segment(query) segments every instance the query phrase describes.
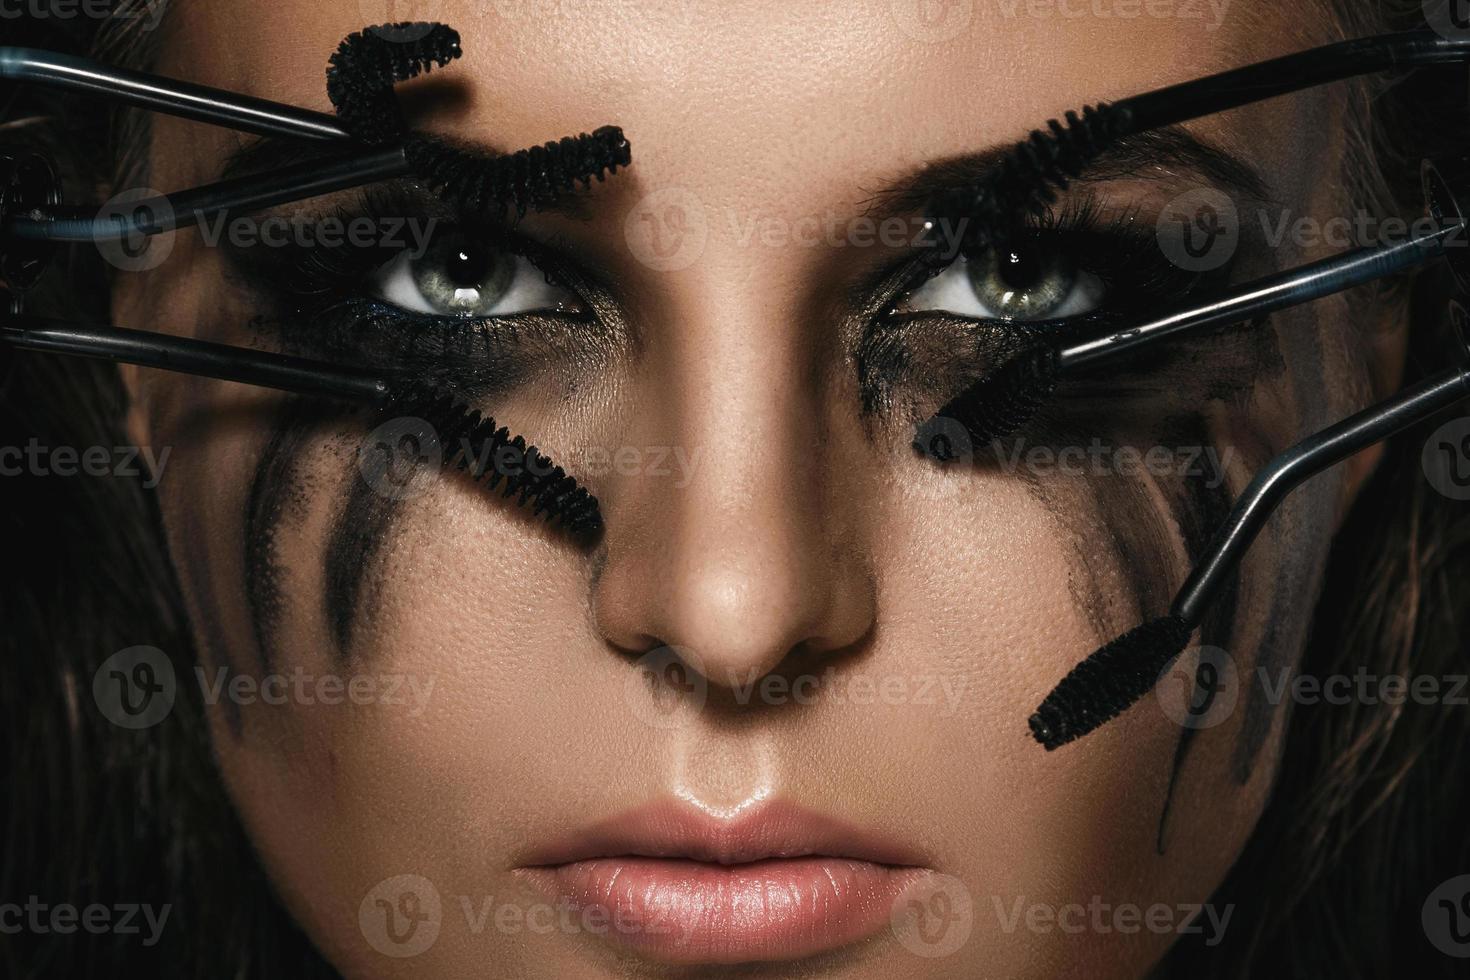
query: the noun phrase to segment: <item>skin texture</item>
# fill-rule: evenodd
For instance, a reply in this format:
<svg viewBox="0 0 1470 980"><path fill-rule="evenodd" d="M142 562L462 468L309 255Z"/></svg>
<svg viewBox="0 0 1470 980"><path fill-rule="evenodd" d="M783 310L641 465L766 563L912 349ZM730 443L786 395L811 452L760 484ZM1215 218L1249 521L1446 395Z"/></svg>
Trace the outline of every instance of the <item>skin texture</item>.
<svg viewBox="0 0 1470 980"><path fill-rule="evenodd" d="M1318 43L1272 5L1239 0L1215 19L1030 16L979 3L951 39L925 40L903 3L444 3L392 17L434 17L464 34L466 56L448 71L403 88L442 95L415 125L512 149L616 122L634 143L634 167L589 196L587 218L531 217L526 231L559 240L608 280L616 334L596 358L559 354L482 403L574 471L593 447L680 450L693 468L607 467L586 480L602 501L608 532L584 552L455 478L395 506L366 504L349 522L373 541L349 642L331 620L326 557L353 489L362 425L239 386L129 370L138 439L175 450L161 486L164 518L208 674L406 675L431 692L425 705L220 704L212 726L222 772L282 897L325 954L349 977L515 976L520 978L684 976L582 933L470 928L463 908L544 903L516 871L546 842L651 800L675 797L716 813L762 799L793 800L904 844L933 872L958 878L974 900L971 938L947 957L919 958L892 933L801 963L702 969L697 976L1139 977L1175 939L1173 932L1032 929L1011 910L1071 903L1175 907L1206 902L1249 836L1272 782L1281 718L1244 694L1224 723L1187 738L1153 698L1080 743L1046 754L1026 736L1025 717L1075 661L1143 616L1162 613L1223 501L1173 478L1017 473L992 465L941 469L908 449L913 425L955 392L900 380L889 412L862 413L850 289L893 257L883 249L742 240L751 219L861 214L880 188L929 162L1013 141L1054 114ZM1233 496L1265 457L1393 386L1400 338L1340 297L1272 320L1266 341L1212 344L1113 402L1084 394L1048 434L1054 445L1085 444L1089 418L1120 444L1235 448L1226 488ZM339 39L366 24L357 4L286 4L264 18L249 4L184 4L172 10L161 73L326 110L322 68ZM1230 602L1200 639L1226 648L1241 672L1296 656L1334 528L1374 459L1370 453L1297 493L1249 558ZM1190 130L1238 152L1267 176L1276 207L1324 217L1337 213L1331 97L1318 93L1201 122ZM115 322L250 344L251 297L222 283L219 252L182 233L167 264L118 280ZM360 928L359 909L379 882L407 873L431 880L445 904L438 941L410 960L381 956ZM208 182L243 136L159 119L150 181L163 190ZM904 681L905 703L742 704L737 689L769 676L828 675ZM666 643L686 651L705 703L671 727L649 723L678 693L651 694L637 661ZM706 241L684 268L657 269L637 228L676 234L669 206L705 220ZM1159 175L1097 185L1098 193L1148 214L1197 182ZM1288 245L1241 261L1255 275L1332 252ZM956 703L913 704L921 682L960 692ZM1203 394L1201 374L1233 378L1226 393ZM275 491L251 493L263 464ZM270 576L246 586L252 561Z"/></svg>

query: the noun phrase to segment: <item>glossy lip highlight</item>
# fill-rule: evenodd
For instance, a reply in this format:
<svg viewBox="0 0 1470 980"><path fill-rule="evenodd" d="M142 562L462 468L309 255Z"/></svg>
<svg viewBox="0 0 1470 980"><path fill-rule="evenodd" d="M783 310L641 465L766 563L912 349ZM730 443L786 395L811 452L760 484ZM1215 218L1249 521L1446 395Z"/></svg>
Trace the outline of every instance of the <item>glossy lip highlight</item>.
<svg viewBox="0 0 1470 980"><path fill-rule="evenodd" d="M654 959L675 964L723 964L800 959L871 937L890 923L893 905L909 886L928 872L919 853L882 837L789 803L767 803L724 820L679 801L658 801L597 823L535 852L515 874L573 909L598 909L610 923L604 934Z"/></svg>

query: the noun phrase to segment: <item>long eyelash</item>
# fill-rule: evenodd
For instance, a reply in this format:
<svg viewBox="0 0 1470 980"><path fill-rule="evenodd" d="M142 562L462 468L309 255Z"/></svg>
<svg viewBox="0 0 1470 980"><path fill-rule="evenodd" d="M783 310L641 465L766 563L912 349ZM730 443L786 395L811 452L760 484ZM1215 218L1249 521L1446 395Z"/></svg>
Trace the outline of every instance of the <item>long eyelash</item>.
<svg viewBox="0 0 1470 980"><path fill-rule="evenodd" d="M1079 267L1099 277L1109 289L1108 315L1123 312L1140 302L1187 292L1199 282L1199 275L1186 272L1170 261L1159 248L1152 228L1144 226L1137 206L1109 213L1098 194L1088 194L1067 202L1061 209L1048 208L1022 228L1040 239L1042 244L1063 247Z"/></svg>
<svg viewBox="0 0 1470 980"><path fill-rule="evenodd" d="M365 246L343 242L263 251L255 250L233 256L237 264L258 284L263 284L283 313L305 316L317 312L324 303L357 297L375 271L403 252L415 234L425 235L460 226L458 215L433 211L424 214L421 203L400 191L375 187L361 190L354 205L341 205L313 222L335 221L339 228L361 223L378 230L401 226L396 241L385 245L381 240ZM546 275L549 281L564 285L552 250L503 225L475 221L477 239L501 252L524 257ZM437 319L423 315L424 322Z"/></svg>
<svg viewBox="0 0 1470 980"><path fill-rule="evenodd" d="M952 398L916 431L913 448L944 463L954 458L944 433L947 422L959 422L975 445L988 445L1017 431L1049 401L1057 389L1056 354L1057 344L1110 329L1148 310L1181 302L1195 291L1229 281L1234 267L1233 260L1206 274L1188 272L1169 260L1137 208L1106 217L1099 197L1090 194L1066 206L1060 213L1048 211L1029 224L1030 230L1017 232L1069 243L1072 260L1103 280L1109 292L1102 308L1090 313L1060 320L1008 324L1021 336L1021 349Z"/></svg>
<svg viewBox="0 0 1470 980"><path fill-rule="evenodd" d="M450 387L465 380L466 371L505 384L513 383L535 351L534 337L545 329L521 331L522 326L550 327L550 314L531 313L489 318L432 315L401 310L368 294L368 281L375 272L404 251L402 245L362 245L342 241L305 247L233 249L227 251L236 281L259 298L261 313L251 325L288 352L410 373ZM427 205L415 191L391 184L363 189L352 204L343 204L312 221L335 220L340 228L363 222L376 230L409 215L450 228L461 223L457 211L439 203ZM476 220L477 233L490 247L526 258L552 282L579 293L582 288L570 284L555 246L537 243L504 225ZM576 314L555 313L558 324L574 318ZM407 229L400 234L411 247L413 237ZM418 226L419 235L432 229L425 224ZM512 348L525 347L517 357Z"/></svg>
<svg viewBox="0 0 1470 980"><path fill-rule="evenodd" d="M398 250L377 244L365 247L354 245L341 244L292 250L285 256L284 276L274 282L282 297L298 305L304 306L330 295L337 295L357 286L365 276L391 259ZM340 206L330 217L341 223L365 217L374 228L381 228L385 217L393 210L387 194L376 188L369 188L360 193L357 209Z"/></svg>
<svg viewBox="0 0 1470 980"><path fill-rule="evenodd" d="M286 250L284 263L272 262L276 288L288 300L307 306L330 294L344 296L361 287L368 276L404 250L405 241L391 245L376 243L368 246L341 244ZM409 237L408 221L422 221L417 230L426 233L442 227L451 229L461 224L458 215L435 212L423 213L420 204L401 192L374 187L360 191L355 207L340 206L324 218L345 227L357 221L379 230L390 226L390 222L405 222L400 238ZM482 242L498 250L523 257L554 279L549 252L509 227L476 220L476 235Z"/></svg>
<svg viewBox="0 0 1470 980"><path fill-rule="evenodd" d="M1140 208L1110 209L1097 193L1081 194L1026 216L1012 233L1012 240L1027 236L1042 247L1063 251L1080 268L1101 278L1109 293L1102 310L1065 320L1069 326L1085 327L1100 326L1161 300L1182 298L1204 282L1201 274L1188 272L1168 260L1158 246L1153 229L1140 217ZM916 263L915 276L895 297L894 304L928 280L948 268L948 264L935 265L926 255ZM1054 329L1065 321L1005 321L1019 331ZM1228 266L1210 277L1228 274Z"/></svg>
<svg viewBox="0 0 1470 980"><path fill-rule="evenodd" d="M1085 107L1080 115L1073 110L1066 113L1065 120L1051 119L1046 130L1034 130L1028 138L1015 145L989 179L973 187L953 191L934 202L934 216L968 219L963 244L976 248L989 247L1005 239L1031 219L1053 207L1059 192L1064 192L1088 164L1134 124L1129 108L1104 103Z"/></svg>

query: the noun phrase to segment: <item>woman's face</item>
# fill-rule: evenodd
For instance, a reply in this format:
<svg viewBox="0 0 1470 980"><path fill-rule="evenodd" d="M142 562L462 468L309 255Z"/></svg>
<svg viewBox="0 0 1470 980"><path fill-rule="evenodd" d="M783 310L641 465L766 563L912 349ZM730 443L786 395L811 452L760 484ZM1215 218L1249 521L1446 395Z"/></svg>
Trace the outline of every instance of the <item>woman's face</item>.
<svg viewBox="0 0 1470 980"><path fill-rule="evenodd" d="M1194 653L1154 695L1091 736L1049 754L1029 738L1025 719L1074 663L1119 632L1162 612L1234 495L1265 458L1370 398L1372 379L1345 302L1331 299L1068 389L1019 444L943 466L912 450L914 428L990 364L1011 328L976 321L1031 304L1157 309L1181 299L1181 219L1205 229L1222 194L1239 212L1238 248L1202 267L1238 282L1335 251L1278 227L1338 213L1337 103L1320 91L1188 125L1187 132L1130 148L1060 200L1052 251L1075 255L1029 296L1008 296L980 257L907 296L892 274L908 257L925 190L1064 111L1310 46L1278 5L865 0L860 3L440 2L184 6L171 11L161 73L325 110L325 59L344 35L382 20L439 19L464 35L464 59L400 89L415 126L505 151L616 123L632 143L634 163L561 213L528 215L517 232L553 252L553 284L505 253L480 251L484 290L442 288L456 244L392 263L358 297L309 314L284 273L327 251L307 233L288 246L242 244L237 230L180 233L168 261L119 281L117 323L432 373L561 462L600 498L607 530L585 548L460 476L367 466L402 430L259 389L132 371L139 438L174 450L160 488L164 523L195 626L219 765L285 904L348 977L894 976L1139 976L1186 929L1219 938L1235 910L1204 905L1240 851L1268 795L1284 715L1256 682L1294 663L1336 523L1367 463L1340 468L1296 494L1272 523L1194 642L1222 649L1210 728L1184 725ZM215 180L243 136L161 119L153 135L150 182L165 191ZM357 312L386 305L541 310L496 324ZM400 240L454 241L448 216L394 196Z"/></svg>

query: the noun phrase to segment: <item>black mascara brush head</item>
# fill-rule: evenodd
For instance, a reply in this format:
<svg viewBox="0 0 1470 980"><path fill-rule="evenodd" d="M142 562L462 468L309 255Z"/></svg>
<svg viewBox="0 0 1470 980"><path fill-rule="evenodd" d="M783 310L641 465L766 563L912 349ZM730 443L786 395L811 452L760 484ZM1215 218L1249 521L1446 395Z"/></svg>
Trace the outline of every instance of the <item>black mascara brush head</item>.
<svg viewBox="0 0 1470 980"><path fill-rule="evenodd" d="M611 126L508 154L487 162L481 157L469 154L442 139L426 136L410 137L404 148L411 170L435 192L471 215L507 208L514 210L518 216L547 206L577 187L588 188L594 179L600 182L631 162L631 147L620 128Z"/></svg>
<svg viewBox="0 0 1470 980"><path fill-rule="evenodd" d="M1035 130L1008 153L981 184L942 194L931 207L934 227L952 229L955 240L935 242L952 255L958 248L976 253L1003 241L1028 218L1042 214L1082 171L1121 136L1131 130L1131 112L1125 107L1103 104L1065 113L1065 121L1051 119L1046 130Z"/></svg>
<svg viewBox="0 0 1470 980"><path fill-rule="evenodd" d="M1028 720L1032 737L1050 751L1089 733L1129 708L1153 688L1166 665L1183 651L1193 633L1193 627L1184 619L1172 614L1138 626L1099 649L1076 666L1052 691Z"/></svg>
<svg viewBox="0 0 1470 980"><path fill-rule="evenodd" d="M1012 435L1035 416L1051 397L1059 381L1055 344L1035 341L992 373L985 376L946 404L929 420L919 426L913 444L915 449L941 462L951 462L955 457L951 440L945 437L947 429L946 420L958 422L968 434L971 446L980 447Z"/></svg>
<svg viewBox="0 0 1470 980"><path fill-rule="evenodd" d="M431 386L409 385L399 387L379 411L381 420L409 417L426 420L443 451L444 466L462 470L488 489L501 489L504 497L514 496L518 505L581 538L595 536L603 526L597 498L532 445L447 392Z"/></svg>
<svg viewBox="0 0 1470 980"><path fill-rule="evenodd" d="M328 96L344 126L358 139L373 145L391 142L405 135L406 125L394 93L394 86L429 71L435 66L442 67L462 56L460 35L444 24L403 22L374 27L349 35L331 57L327 73Z"/></svg>
<svg viewBox="0 0 1470 980"><path fill-rule="evenodd" d="M483 154L466 152L447 140L408 131L393 86L461 56L460 36L446 25L403 23L365 29L346 38L332 58L327 72L328 94L345 128L367 144L401 143L409 173L466 214L483 214L511 208L519 219L528 211L546 207L581 184L584 189L631 164L631 148L621 129L611 126L486 160Z"/></svg>
<svg viewBox="0 0 1470 980"><path fill-rule="evenodd" d="M1047 130L1035 130L1009 152L980 184L942 194L931 205L929 245L939 265L961 253L975 255L1006 244L1032 219L1041 216L1078 175L1121 137L1132 130L1132 113L1126 106L1103 104L1065 113L1065 121L1050 119ZM951 401L919 429L913 445L921 452L946 462L951 457L950 441L939 437L943 418L962 423L975 447L1009 436L1033 417L1055 390L1058 379L1055 345L1038 343Z"/></svg>

